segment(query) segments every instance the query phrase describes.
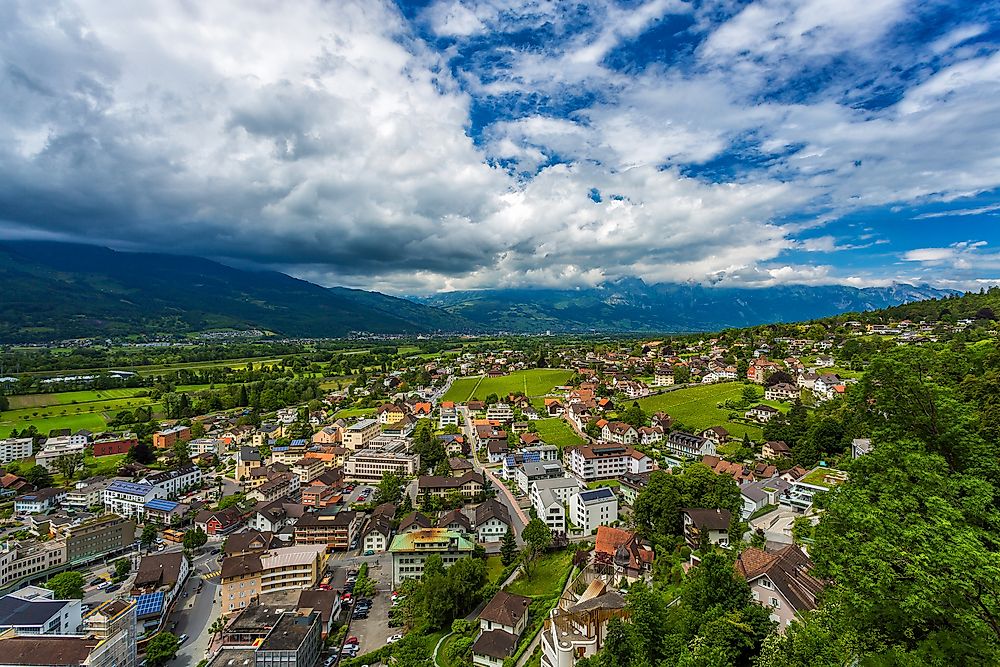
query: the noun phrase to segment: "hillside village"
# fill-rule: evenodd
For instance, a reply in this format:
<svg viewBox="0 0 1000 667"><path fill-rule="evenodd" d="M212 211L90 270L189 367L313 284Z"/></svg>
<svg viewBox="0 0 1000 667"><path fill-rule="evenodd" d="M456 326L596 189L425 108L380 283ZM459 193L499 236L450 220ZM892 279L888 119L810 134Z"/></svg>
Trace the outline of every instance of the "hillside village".
<svg viewBox="0 0 1000 667"><path fill-rule="evenodd" d="M65 388L77 391L91 383L141 387L167 384L160 415L131 410L111 430L14 428L0 443L5 541L0 556L0 656L46 655L45 664L132 665L180 657L185 664L228 665L295 654L289 665L373 664L388 657L451 664L581 666L603 650L609 628L630 618L629 589L650 585L684 598L687 583L722 569L746 584L770 632L782 633L816 606L828 581L815 573L810 551L826 493L848 481L851 463L878 448L872 433L852 431L837 416L871 362L892 349L919 348L962 334L976 322L867 324L854 320L658 339L582 340L509 339L440 348L426 354L370 353L353 369L347 353L335 353L328 363L220 370L210 388L183 393L163 378L128 372L72 375ZM343 374L333 389L320 384L323 368ZM42 387L37 376L5 385Z"/></svg>

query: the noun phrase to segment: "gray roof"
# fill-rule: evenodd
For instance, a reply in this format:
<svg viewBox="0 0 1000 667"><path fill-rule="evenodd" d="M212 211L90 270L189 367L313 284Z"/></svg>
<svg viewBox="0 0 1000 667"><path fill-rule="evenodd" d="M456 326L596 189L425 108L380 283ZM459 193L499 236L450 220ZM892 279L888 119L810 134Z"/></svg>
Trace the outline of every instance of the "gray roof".
<svg viewBox="0 0 1000 667"><path fill-rule="evenodd" d="M64 600L56 600L38 599L30 600L17 597L13 595L6 595L0 599L0 627L21 626L35 626L42 625L54 616L59 614L62 609L71 602Z"/></svg>

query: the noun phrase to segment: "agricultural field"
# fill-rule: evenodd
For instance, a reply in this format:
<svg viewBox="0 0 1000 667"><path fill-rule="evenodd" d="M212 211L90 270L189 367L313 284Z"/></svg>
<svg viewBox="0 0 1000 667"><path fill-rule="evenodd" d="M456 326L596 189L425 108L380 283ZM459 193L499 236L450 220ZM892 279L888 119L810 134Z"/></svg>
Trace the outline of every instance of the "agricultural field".
<svg viewBox="0 0 1000 667"><path fill-rule="evenodd" d="M754 425L729 421L728 414L733 411L716 406L727 400L739 400L746 384L727 383L704 385L680 389L641 399L637 402L648 413L662 411L667 413L687 427L697 430L719 425L723 426L735 437L741 438L746 433L751 439L760 440L762 436L761 427ZM790 406L779 402L761 400L753 402L771 405L786 412Z"/></svg>
<svg viewBox="0 0 1000 667"><path fill-rule="evenodd" d="M0 413L0 437L5 437L11 429L21 430L33 424L40 433L46 434L53 429L69 428L73 430L84 429L98 431L107 429L106 419L123 410L132 410L141 406L152 406L155 412L160 406L147 397L134 396L138 389L114 389L98 391L82 391L10 397L18 400L23 405L25 399L45 399L42 405L9 410Z"/></svg>
<svg viewBox="0 0 1000 667"><path fill-rule="evenodd" d="M547 444L554 445L562 449L576 445L584 444L585 440L578 435L562 418L552 418L539 420L534 423L537 428L537 432L540 438Z"/></svg>
<svg viewBox="0 0 1000 667"><path fill-rule="evenodd" d="M142 388L118 388L120 389L92 390L37 394L16 395L8 397L11 410L25 408L34 408L58 405L64 405L133 397L138 393L147 390Z"/></svg>
<svg viewBox="0 0 1000 667"><path fill-rule="evenodd" d="M564 384L573 375L573 371L562 369L531 369L523 371L517 371L505 376L496 378L482 377L457 378L442 399L447 401L464 402L474 397L484 399L491 394L504 396L512 392L521 392L530 397L541 397L552 391L554 387Z"/></svg>
<svg viewBox="0 0 1000 667"><path fill-rule="evenodd" d="M100 413L89 413L57 415L46 417L30 417L26 419L11 419L12 412L4 412L0 417L0 438L7 437L12 429L22 430L33 424L40 433L46 434L53 429L59 429L68 428L74 431L81 429L96 431L106 430L107 426L106 421Z"/></svg>

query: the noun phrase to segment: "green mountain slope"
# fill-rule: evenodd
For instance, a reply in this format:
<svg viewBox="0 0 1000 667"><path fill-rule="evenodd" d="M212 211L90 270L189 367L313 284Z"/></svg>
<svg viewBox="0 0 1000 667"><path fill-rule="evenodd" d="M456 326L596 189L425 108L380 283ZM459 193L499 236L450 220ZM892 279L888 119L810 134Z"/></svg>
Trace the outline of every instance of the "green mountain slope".
<svg viewBox="0 0 1000 667"><path fill-rule="evenodd" d="M329 289L279 273L244 271L199 258L159 254L118 252L101 247L71 244L21 241L0 243L0 341L23 342L79 337L188 332L220 327L257 328L288 336L335 337L358 331L385 333L410 333L469 330L470 325L461 318L436 308L376 293L340 288Z"/></svg>

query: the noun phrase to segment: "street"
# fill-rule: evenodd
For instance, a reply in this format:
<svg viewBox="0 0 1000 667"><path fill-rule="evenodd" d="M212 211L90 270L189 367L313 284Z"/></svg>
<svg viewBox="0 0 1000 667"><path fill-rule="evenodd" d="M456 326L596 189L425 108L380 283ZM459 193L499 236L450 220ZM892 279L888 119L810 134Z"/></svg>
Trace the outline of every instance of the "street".
<svg viewBox="0 0 1000 667"><path fill-rule="evenodd" d="M203 578L206 573L218 570L217 556L209 552L196 556L192 565L191 573L165 627L179 637L183 634L187 634L189 638L180 648L177 659L179 665L195 665L204 658L211 638L208 628L220 614L220 607L217 600L219 586L217 577L210 579ZM199 584L204 581L202 593L195 592ZM171 629L174 622L176 627Z"/></svg>

